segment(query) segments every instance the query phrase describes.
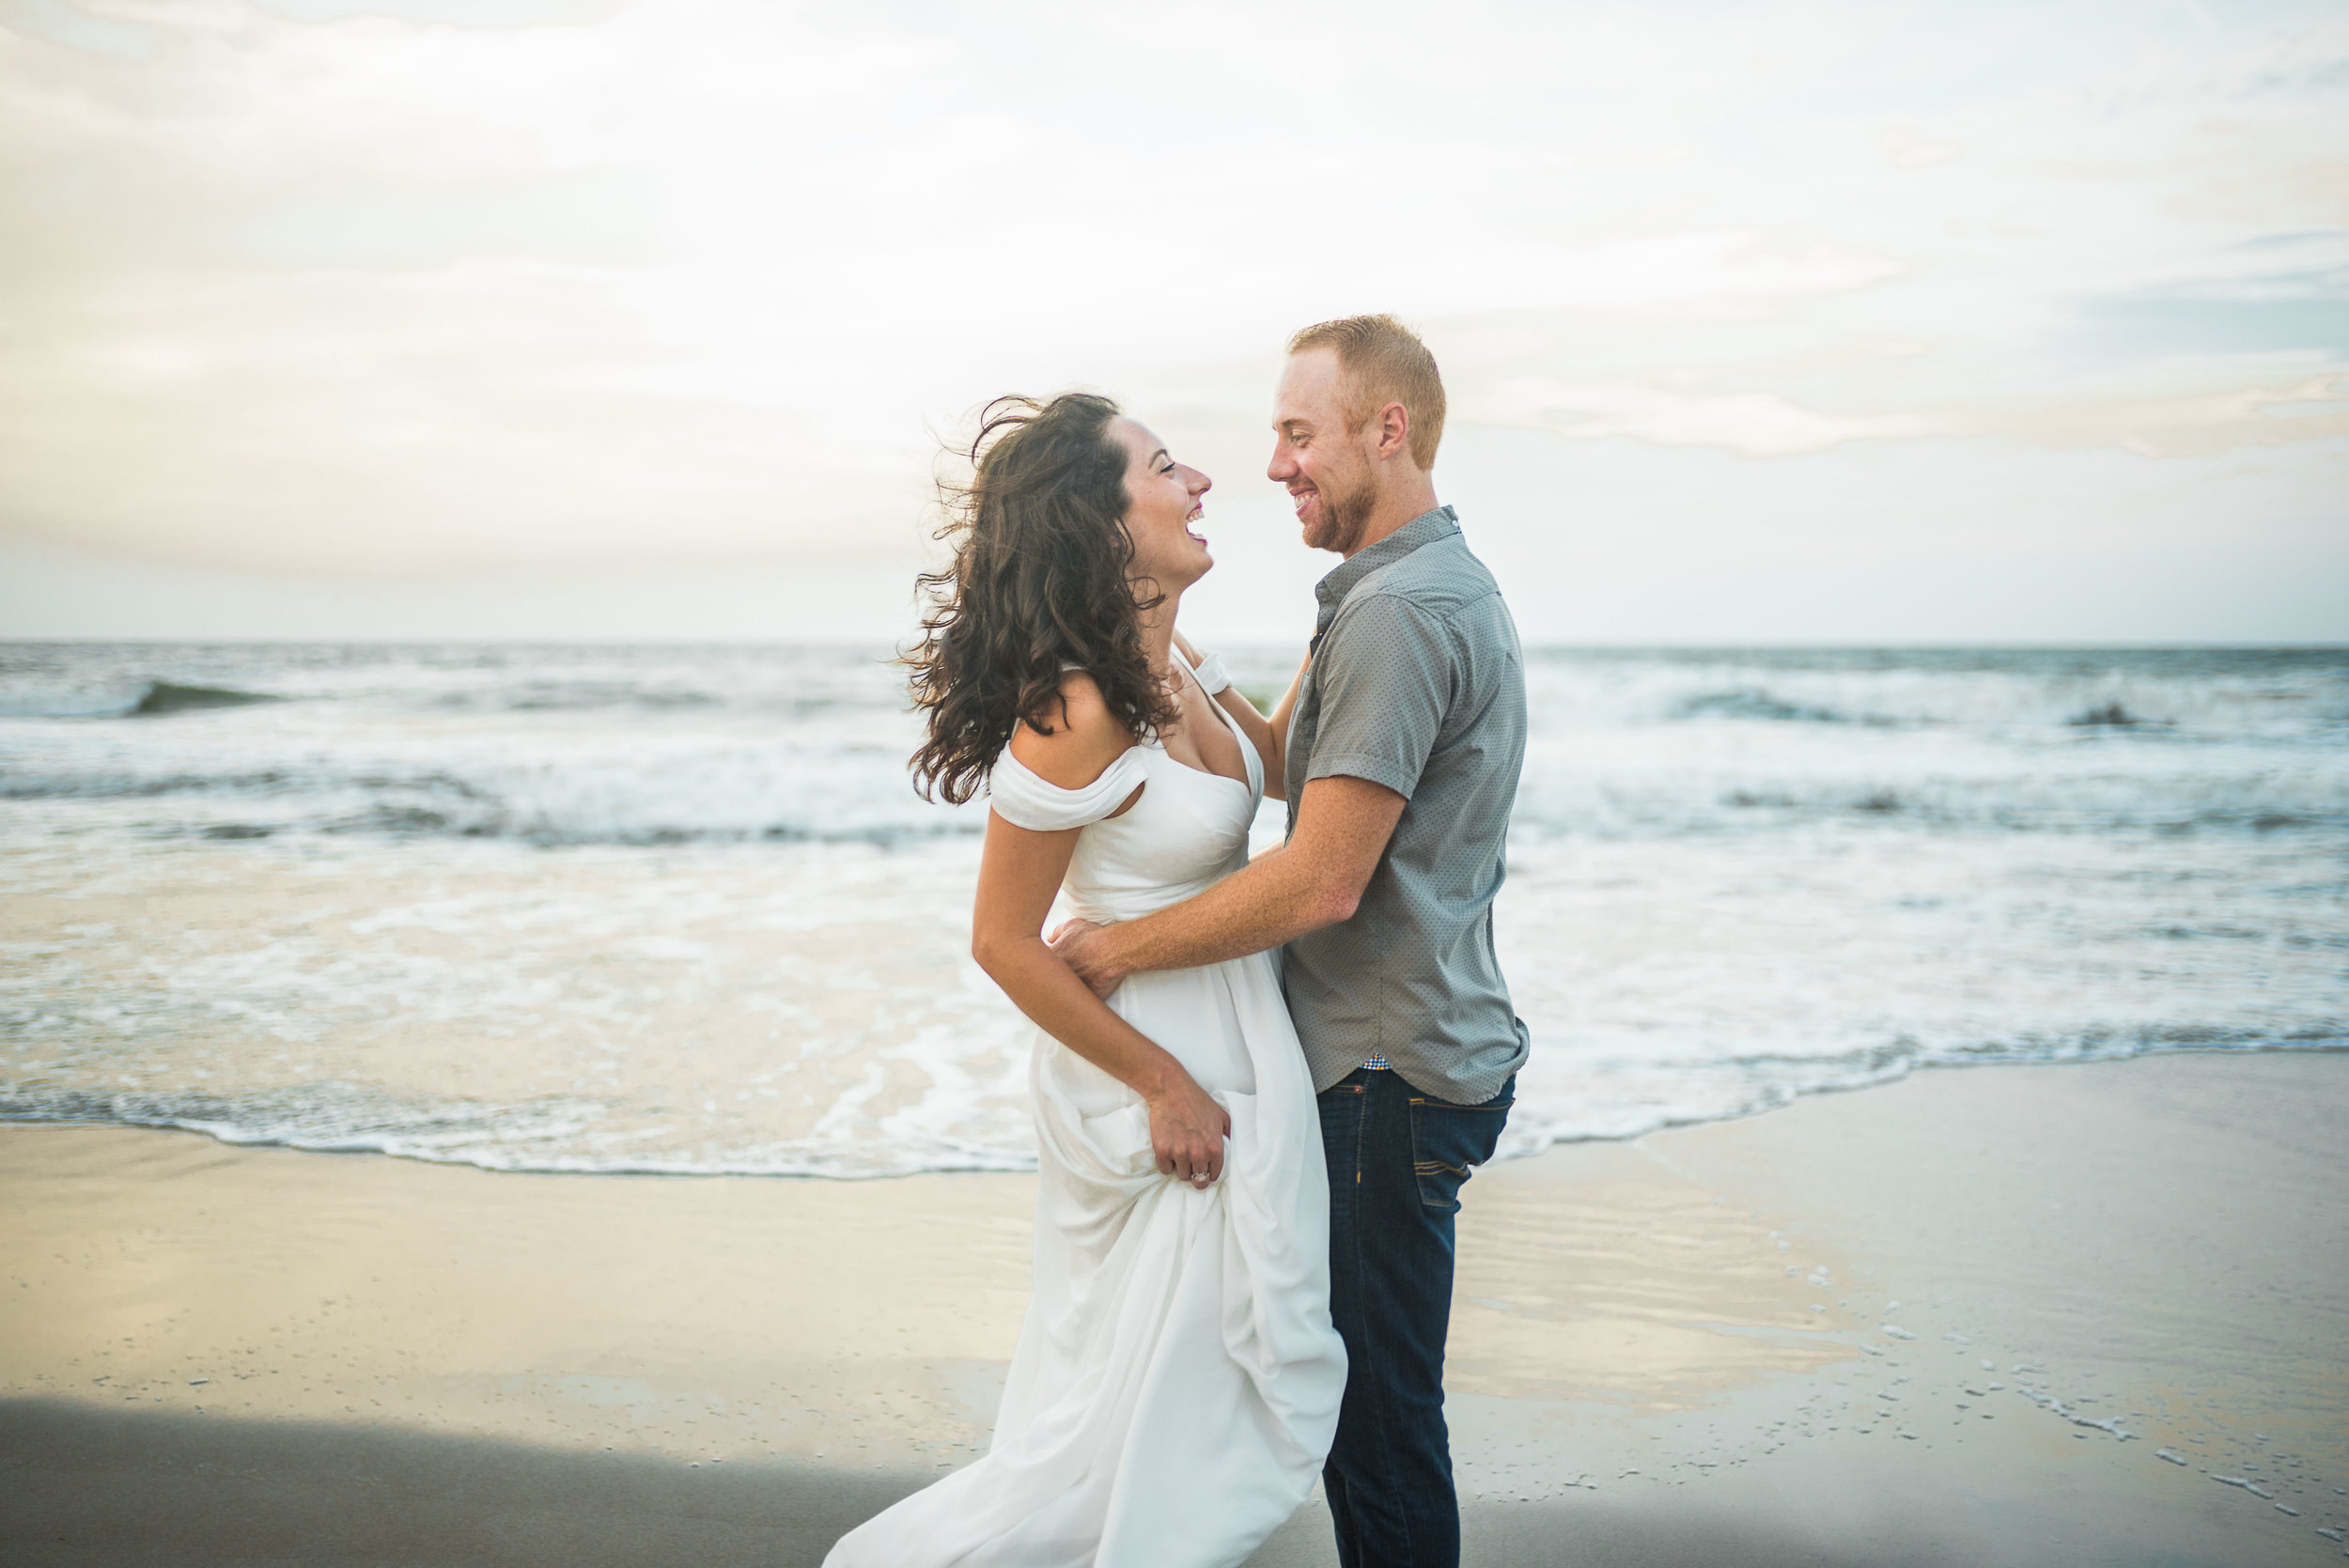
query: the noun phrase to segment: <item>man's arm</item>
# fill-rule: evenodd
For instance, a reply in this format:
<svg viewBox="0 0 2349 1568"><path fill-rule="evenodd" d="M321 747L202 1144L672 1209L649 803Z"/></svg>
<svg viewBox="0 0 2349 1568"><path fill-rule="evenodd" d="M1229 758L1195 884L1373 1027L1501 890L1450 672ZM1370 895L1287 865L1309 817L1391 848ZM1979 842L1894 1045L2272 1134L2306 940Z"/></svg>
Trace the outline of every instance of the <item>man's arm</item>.
<svg viewBox="0 0 2349 1568"><path fill-rule="evenodd" d="M1131 973L1205 966L1266 950L1351 917L1407 803L1403 794L1366 780L1342 775L1312 780L1304 785L1296 830L1285 846L1259 856L1245 868L1190 899L1132 922L1103 927L1071 920L1054 933L1052 948L1097 995L1107 997Z"/></svg>

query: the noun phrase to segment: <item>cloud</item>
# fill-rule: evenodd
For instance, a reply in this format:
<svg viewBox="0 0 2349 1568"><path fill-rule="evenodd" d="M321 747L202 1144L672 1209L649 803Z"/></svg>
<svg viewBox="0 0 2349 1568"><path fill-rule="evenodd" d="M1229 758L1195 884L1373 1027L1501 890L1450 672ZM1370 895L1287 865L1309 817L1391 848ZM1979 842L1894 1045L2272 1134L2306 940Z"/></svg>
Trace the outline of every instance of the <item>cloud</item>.
<svg viewBox="0 0 2349 1568"><path fill-rule="evenodd" d="M2290 355L2339 364L2349 363L2349 229L2267 235L2182 265L2174 276L2140 288L2090 296L2074 305L2073 352L2108 364L2164 357Z"/></svg>
<svg viewBox="0 0 2349 1568"><path fill-rule="evenodd" d="M899 552L918 532L933 439L995 392L1102 386L1227 474L1252 475L1278 343L1299 323L1359 309L1397 309L1424 327L1446 368L1456 421L1671 453L1705 474L1705 452L1822 470L1904 445L1958 465L2093 447L2160 455L2330 442L2345 347L2339 81L2349 35L2321 4L2177 19L2108 0L2052 12L1909 12L1849 4L1509 6L1202 4L1164 14L1049 0L1016 8L752 0L0 0L0 533L165 560L358 573Z"/></svg>
<svg viewBox="0 0 2349 1568"><path fill-rule="evenodd" d="M597 168L521 178L410 184L345 180L323 189L280 196L224 219L210 237L210 249L230 265L265 269L338 268L435 269L475 258L524 256L545 260L628 266L657 259L661 249L651 200L620 170Z"/></svg>
<svg viewBox="0 0 2349 1568"><path fill-rule="evenodd" d="M1934 141L1913 126L1903 124L1887 124L1876 132L1875 142L1878 153L1889 165L1902 169L1929 168L1963 156L1964 148L1957 144Z"/></svg>
<svg viewBox="0 0 2349 1568"><path fill-rule="evenodd" d="M48 43L99 56L125 60L145 60L153 56L170 36L164 29L136 22L94 15L59 0L0 0L0 24Z"/></svg>
<svg viewBox="0 0 2349 1568"><path fill-rule="evenodd" d="M1531 381L1513 384L1480 407L1491 423L1530 423L1579 440L1620 436L1665 447L1713 447L1752 458L1776 458L1827 451L1849 442L1922 439L1953 433L1947 421L1905 414L1853 415L1823 413L1771 393L1691 393L1641 386L1582 386Z"/></svg>
<svg viewBox="0 0 2349 1568"><path fill-rule="evenodd" d="M2349 437L2349 378L2329 374L2285 385L2241 387L2189 396L2056 405L1975 419L1973 426L1979 432L2013 435L2041 444L2061 447L2112 446L2146 458L2197 457L2248 447L2271 447Z"/></svg>
<svg viewBox="0 0 2349 1568"><path fill-rule="evenodd" d="M1963 439L2012 440L2054 448L2112 447L2146 458L2200 457L2241 448L2279 446L2349 436L2349 377L2328 374L2285 384L2241 386L2184 396L2049 399L1983 407L1954 406L1910 412L1829 413L1768 392L1720 392L1620 384L1574 385L1528 377L1498 387L1461 412L1484 424L1545 428L1576 441L1620 437L1656 446L1712 448L1757 459L1823 453L1850 442Z"/></svg>
<svg viewBox="0 0 2349 1568"><path fill-rule="evenodd" d="M599 20L624 8L630 0L251 0L257 8L279 17L304 22L335 22L359 17L379 17L474 28L506 28L579 23Z"/></svg>

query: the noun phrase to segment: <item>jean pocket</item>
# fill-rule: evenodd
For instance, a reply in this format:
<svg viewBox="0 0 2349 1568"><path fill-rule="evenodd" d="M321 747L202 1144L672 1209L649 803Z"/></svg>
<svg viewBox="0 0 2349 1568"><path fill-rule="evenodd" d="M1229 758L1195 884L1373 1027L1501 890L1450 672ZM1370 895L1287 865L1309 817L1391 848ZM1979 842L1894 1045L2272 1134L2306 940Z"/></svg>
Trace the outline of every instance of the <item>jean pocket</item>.
<svg viewBox="0 0 2349 1568"><path fill-rule="evenodd" d="M1476 1168L1493 1157L1514 1099L1508 1086L1491 1100L1478 1105L1465 1105L1423 1095L1413 1095L1409 1102L1415 1173L1422 1206L1438 1212L1455 1213L1460 1208L1459 1190Z"/></svg>

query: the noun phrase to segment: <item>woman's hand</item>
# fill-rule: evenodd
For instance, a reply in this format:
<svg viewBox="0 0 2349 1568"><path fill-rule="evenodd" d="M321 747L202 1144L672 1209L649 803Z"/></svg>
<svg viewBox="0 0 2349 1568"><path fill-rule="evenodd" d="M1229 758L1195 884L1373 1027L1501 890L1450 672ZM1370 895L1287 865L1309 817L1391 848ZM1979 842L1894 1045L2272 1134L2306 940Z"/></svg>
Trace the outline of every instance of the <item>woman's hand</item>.
<svg viewBox="0 0 2349 1568"><path fill-rule="evenodd" d="M1206 1094L1179 1065L1172 1066L1165 1082L1144 1098L1159 1171L1202 1189L1221 1177L1231 1124L1228 1112Z"/></svg>

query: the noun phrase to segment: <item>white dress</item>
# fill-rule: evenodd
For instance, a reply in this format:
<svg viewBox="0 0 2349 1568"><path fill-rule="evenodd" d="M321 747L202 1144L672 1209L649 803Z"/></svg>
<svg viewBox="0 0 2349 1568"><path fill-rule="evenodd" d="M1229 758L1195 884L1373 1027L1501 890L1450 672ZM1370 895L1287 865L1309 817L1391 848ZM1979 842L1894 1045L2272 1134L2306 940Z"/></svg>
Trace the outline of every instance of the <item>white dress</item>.
<svg viewBox="0 0 2349 1568"><path fill-rule="evenodd" d="M1032 1295L988 1453L844 1536L826 1560L827 1568L1222 1568L1240 1563L1305 1499L1333 1436L1346 1374L1345 1349L1329 1318L1327 1176L1313 1088L1285 1005L1272 952L1213 966L1131 976L1110 1001L1113 1010L1174 1056L1232 1117L1222 1177L1204 1191L1157 1171L1145 1108L1131 1090L1038 1031L1031 1069L1039 1166ZM1046 831L1084 825L1063 887L1076 913L1101 923L1132 919L1191 895L1245 863L1247 833L1262 792L1262 762L1243 735L1247 784L1185 767L1153 741L1130 749L1085 789L1058 789L1004 753L990 780L993 811L1017 825ZM1138 784L1147 786L1130 812L1109 818Z"/></svg>

